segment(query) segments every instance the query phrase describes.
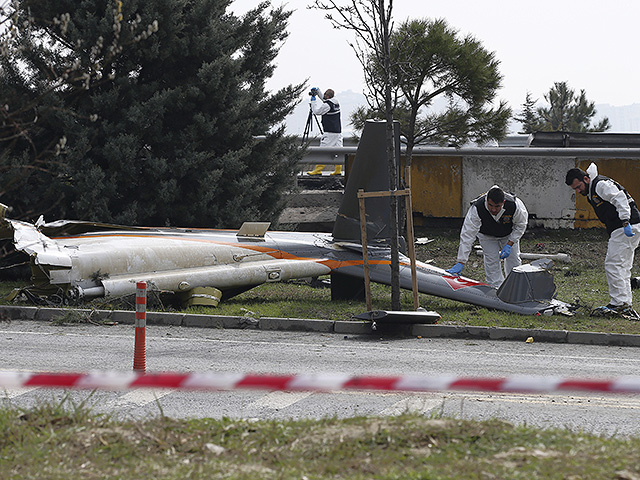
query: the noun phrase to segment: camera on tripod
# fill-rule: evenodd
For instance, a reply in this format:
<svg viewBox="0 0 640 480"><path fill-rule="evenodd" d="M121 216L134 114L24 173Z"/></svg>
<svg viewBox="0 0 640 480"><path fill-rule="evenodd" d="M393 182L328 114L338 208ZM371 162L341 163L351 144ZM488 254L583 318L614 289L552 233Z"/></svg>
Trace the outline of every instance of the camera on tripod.
<svg viewBox="0 0 640 480"><path fill-rule="evenodd" d="M323 95L319 88L313 86L307 94L312 97L311 102L309 102L309 112L304 132L302 138L302 145L304 145L308 138L309 134L313 129L313 125L314 119L321 135L323 132L322 127L317 117L314 115L312 105L311 103L315 101L315 96L319 97L322 102L323 98L322 94Z"/></svg>

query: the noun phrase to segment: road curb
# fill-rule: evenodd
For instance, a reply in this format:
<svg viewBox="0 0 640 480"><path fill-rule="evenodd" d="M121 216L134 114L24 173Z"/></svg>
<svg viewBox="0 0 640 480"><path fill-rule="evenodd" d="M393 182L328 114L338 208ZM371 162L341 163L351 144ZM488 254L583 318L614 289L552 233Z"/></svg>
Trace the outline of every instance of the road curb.
<svg viewBox="0 0 640 480"><path fill-rule="evenodd" d="M640 335L539 329L522 329L499 327L468 326L433 324L418 324L406 326L396 332L387 328L383 331L371 329L371 322L359 321L262 317L256 318L245 316L229 316L159 312L147 312L147 325L175 326L186 327L229 329L251 329L308 332L331 333L349 335L384 335L398 333L425 338L449 338L479 340L489 340L526 341L532 338L534 342L580 344L612 346L640 347ZM6 321L17 320L28 320L67 323L78 322L82 316L88 321L134 325L135 321L135 311L51 308L47 307L11 306L0 306L0 320Z"/></svg>

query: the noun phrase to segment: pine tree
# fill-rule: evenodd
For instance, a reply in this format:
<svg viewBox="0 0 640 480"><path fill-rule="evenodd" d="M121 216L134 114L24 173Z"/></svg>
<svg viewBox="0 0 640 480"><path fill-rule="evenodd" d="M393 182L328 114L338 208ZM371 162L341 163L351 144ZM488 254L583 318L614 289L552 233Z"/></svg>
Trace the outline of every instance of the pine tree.
<svg viewBox="0 0 640 480"><path fill-rule="evenodd" d="M514 119L522 124L521 134L530 134L541 129L539 127L539 122L536 110L536 100L533 99L531 93L527 91L525 101L522 105L522 110L519 116L515 116Z"/></svg>
<svg viewBox="0 0 640 480"><path fill-rule="evenodd" d="M284 136L283 119L295 106L303 85L290 85L272 93L265 92L265 81L272 75L279 46L285 38L289 12L263 2L240 18L226 11L231 0L99 0L28 0L19 4L34 20L25 35L45 39L40 48L28 50L10 62L15 66L30 54L62 65L70 59L87 68L86 88L64 89L33 95L37 110L54 101L40 132L30 132L31 137L55 146L63 136L66 142L53 169L41 173L55 193L57 202L50 210L50 215L130 224L208 227L237 227L244 220L275 220L282 207L281 194L292 182L301 153L293 139ZM44 82L47 62L39 61L27 78L13 78L16 90ZM20 158L33 162L24 145L13 144L7 162ZM17 191L4 202L18 205L28 212ZM48 19L69 18L64 32ZM18 106L20 98L13 96L5 99Z"/></svg>
<svg viewBox="0 0 640 480"><path fill-rule="evenodd" d="M579 96L568 86L567 82L555 82L554 85L544 97L549 104L549 107L541 107L537 108L538 130L545 131L588 132L604 132L610 128L610 123L606 117L597 124L592 126L591 121L596 114L595 103L587 100L585 90L581 90Z"/></svg>

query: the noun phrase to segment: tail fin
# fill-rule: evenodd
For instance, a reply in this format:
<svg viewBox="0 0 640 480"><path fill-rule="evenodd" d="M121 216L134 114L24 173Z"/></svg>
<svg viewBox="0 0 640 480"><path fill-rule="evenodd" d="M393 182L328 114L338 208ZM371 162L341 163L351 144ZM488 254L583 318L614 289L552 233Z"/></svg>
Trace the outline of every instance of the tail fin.
<svg viewBox="0 0 640 480"><path fill-rule="evenodd" d="M386 151L386 121L367 120L357 150L354 162L348 177L343 199L334 225L333 236L335 240L361 242L361 236L358 190L362 189L367 192L382 191L387 191L391 189ZM375 197L366 199L366 210L367 237L368 241L386 240L390 238L389 226L390 222L390 197ZM400 145L399 124L394 121L394 130L397 167L399 172Z"/></svg>

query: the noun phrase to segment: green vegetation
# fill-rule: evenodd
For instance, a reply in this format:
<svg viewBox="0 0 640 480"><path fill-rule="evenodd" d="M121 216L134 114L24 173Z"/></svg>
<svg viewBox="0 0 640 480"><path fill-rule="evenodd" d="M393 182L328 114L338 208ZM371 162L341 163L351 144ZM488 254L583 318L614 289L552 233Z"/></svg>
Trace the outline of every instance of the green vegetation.
<svg viewBox="0 0 640 480"><path fill-rule="evenodd" d="M557 429L541 430L494 420L479 422L404 414L396 417L307 420L296 421L213 419L174 420L161 415L144 421L116 419L91 413L87 405L71 405L67 399L59 403L36 406L31 411L0 407L0 477L4 479L143 479L294 479L488 479L492 478L589 479L634 479L640 476L640 438L615 438Z"/></svg>
<svg viewBox="0 0 640 480"><path fill-rule="evenodd" d="M522 133L532 133L536 131L592 132L603 132L612 128L609 119L605 117L596 124L590 124L596 114L595 102L587 100L585 90L580 90L579 95L564 82L556 82L543 97L550 106L536 107L536 100L532 98L531 93L527 93L521 112L513 118L522 124Z"/></svg>
<svg viewBox="0 0 640 480"><path fill-rule="evenodd" d="M230 0L82 0L22 0L18 2L3 2L2 31L12 33L0 36L0 112L0 181L4 203L13 207L12 218L70 218L123 224L225 227L239 225L246 217L275 221L284 205L281 193L292 185L301 153L299 141L285 135L282 122L298 103L304 85L284 85L275 91L264 88L275 68L275 58L285 38L290 11L263 1L239 18L228 11Z"/></svg>

